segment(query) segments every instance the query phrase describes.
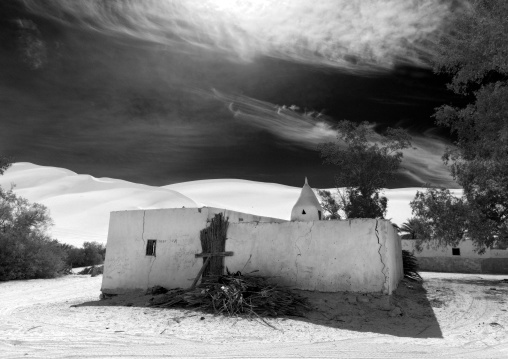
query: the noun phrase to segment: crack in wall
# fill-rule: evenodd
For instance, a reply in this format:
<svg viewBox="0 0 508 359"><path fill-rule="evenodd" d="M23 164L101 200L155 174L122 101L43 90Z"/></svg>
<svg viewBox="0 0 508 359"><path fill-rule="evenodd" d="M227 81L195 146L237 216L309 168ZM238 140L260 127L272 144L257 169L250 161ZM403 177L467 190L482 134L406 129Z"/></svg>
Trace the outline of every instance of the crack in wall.
<svg viewBox="0 0 508 359"><path fill-rule="evenodd" d="M378 220L376 219L375 233L379 246L378 253L380 257L380 260L383 266L382 270L381 271L383 274L385 278L383 285L383 287L387 293L389 292L389 288L388 277L386 273L387 268L384 262L382 257L381 250L383 246L380 242L379 234L378 229Z"/></svg>
<svg viewBox="0 0 508 359"><path fill-rule="evenodd" d="M144 238L145 226L145 221L146 211L143 211L143 218L142 235L142 240L144 244L145 249L146 247L146 243Z"/></svg>
<svg viewBox="0 0 508 359"><path fill-rule="evenodd" d="M298 250L299 253L297 255L295 259L296 276L295 280L297 283L298 279L299 272L298 269L298 257L301 256L301 250L297 244L296 243L295 241L295 246Z"/></svg>

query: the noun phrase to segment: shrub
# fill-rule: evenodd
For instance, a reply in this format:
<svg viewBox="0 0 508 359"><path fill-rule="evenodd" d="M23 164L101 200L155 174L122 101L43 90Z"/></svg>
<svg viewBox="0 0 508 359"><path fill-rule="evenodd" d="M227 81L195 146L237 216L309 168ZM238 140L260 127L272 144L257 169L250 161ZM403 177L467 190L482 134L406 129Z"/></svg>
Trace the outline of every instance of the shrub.
<svg viewBox="0 0 508 359"><path fill-rule="evenodd" d="M45 232L52 223L48 210L45 206L35 203L29 203L26 199L16 196L12 190L6 191L0 187L0 280L43 278L54 277L66 269L66 253L59 242L50 238Z"/></svg>
<svg viewBox="0 0 508 359"><path fill-rule="evenodd" d="M100 243L96 242L84 242L83 246L84 252L84 266L91 266L101 264L104 262L106 249L104 245Z"/></svg>
<svg viewBox="0 0 508 359"><path fill-rule="evenodd" d="M70 268L93 266L104 263L106 249L104 244L96 242L84 242L83 246L80 248L72 245L64 244L61 245L66 253L66 262Z"/></svg>

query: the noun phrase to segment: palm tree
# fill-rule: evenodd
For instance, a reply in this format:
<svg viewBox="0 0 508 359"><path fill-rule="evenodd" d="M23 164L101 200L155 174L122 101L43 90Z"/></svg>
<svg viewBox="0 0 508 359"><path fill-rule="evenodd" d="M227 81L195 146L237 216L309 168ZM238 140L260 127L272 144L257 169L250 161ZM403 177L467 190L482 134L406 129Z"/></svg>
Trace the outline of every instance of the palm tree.
<svg viewBox="0 0 508 359"><path fill-rule="evenodd" d="M403 239L418 239L418 228L420 224L420 223L419 219L413 217L413 218L408 219L407 222L403 223L401 227L400 228L400 232L405 233L402 236Z"/></svg>

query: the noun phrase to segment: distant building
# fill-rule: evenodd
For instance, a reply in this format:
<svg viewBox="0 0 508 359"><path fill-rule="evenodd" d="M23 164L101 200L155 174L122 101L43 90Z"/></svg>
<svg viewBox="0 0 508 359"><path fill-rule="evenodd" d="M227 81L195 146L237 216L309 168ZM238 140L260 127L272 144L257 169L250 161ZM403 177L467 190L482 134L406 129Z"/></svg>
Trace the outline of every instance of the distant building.
<svg viewBox="0 0 508 359"><path fill-rule="evenodd" d="M307 178L305 178L305 182L299 197L292 210L291 215L291 221L312 221L321 220L322 216L323 210L314 192L308 183Z"/></svg>
<svg viewBox="0 0 508 359"><path fill-rule="evenodd" d="M416 251L416 244L417 240L407 239L402 239L402 249L412 252L418 260L419 269L422 271L464 273L501 274L508 274L508 249L504 247L488 248L484 254L478 254L475 250L474 243L470 240L462 241L455 247L450 246L442 247L438 246L437 242L432 241L424 244L421 251Z"/></svg>

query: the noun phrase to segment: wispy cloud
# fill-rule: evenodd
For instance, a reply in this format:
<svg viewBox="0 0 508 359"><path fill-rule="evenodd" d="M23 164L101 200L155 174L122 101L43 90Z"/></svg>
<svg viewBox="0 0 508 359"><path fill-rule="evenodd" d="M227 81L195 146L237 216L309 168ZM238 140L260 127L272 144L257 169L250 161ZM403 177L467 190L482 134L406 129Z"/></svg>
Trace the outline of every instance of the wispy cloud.
<svg viewBox="0 0 508 359"><path fill-rule="evenodd" d="M226 94L214 89L211 93L216 99L224 103L235 118L249 125L269 132L281 139L288 141L288 146L301 147L316 150L318 144L336 141L339 134L332 124L332 119L317 113L304 113L294 106L280 106L244 96ZM443 185L454 188L456 184L451 177L448 169L443 163L441 158L445 150L451 143L433 134L431 129L422 134L412 133L412 143L414 148L403 150L404 156L400 172L415 182L422 184L427 183ZM379 142L382 136L376 133L369 139L373 143ZM376 124L372 124L373 129Z"/></svg>
<svg viewBox="0 0 508 359"><path fill-rule="evenodd" d="M240 95L230 95L213 89L211 93L214 98L224 103L235 118L249 125L269 132L280 138L301 146L313 149L320 143L332 141L336 138L337 133L328 122L323 115L315 113L308 113L297 111L295 107L282 105L282 106Z"/></svg>
<svg viewBox="0 0 508 359"><path fill-rule="evenodd" d="M318 1L306 0L277 1L261 0L98 0L77 1L55 0L23 0L24 4L35 13L64 22L117 36L126 36L172 46L172 51L190 51L188 46L220 51L237 61L247 61L259 55L275 57L302 63L326 66L352 71L373 71L391 68L396 62L400 62L424 66L433 55L432 46L447 20L452 14L451 1L435 0L413 0L409 1L393 0L322 0Z"/></svg>
<svg viewBox="0 0 508 359"><path fill-rule="evenodd" d="M450 142L432 134L432 129L422 134L413 134L413 138L412 142L416 149L409 149L404 151L403 168L402 172L415 181L423 185L427 183L435 185L445 186L449 188L456 188L457 184L452 178L449 170L444 164L441 158L445 151L446 147L453 146Z"/></svg>

